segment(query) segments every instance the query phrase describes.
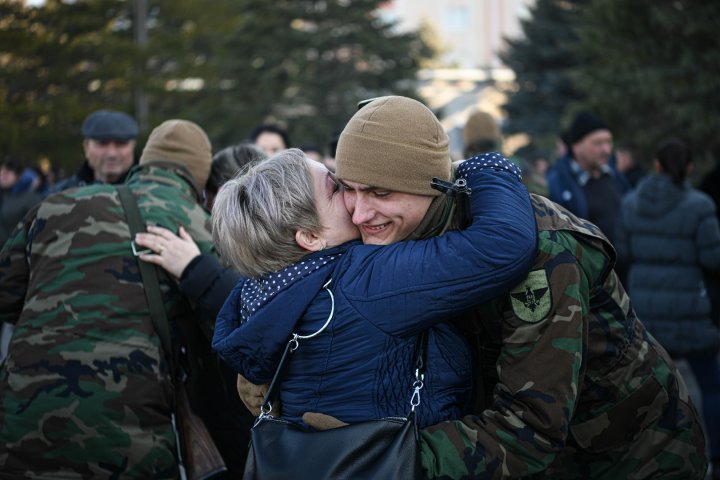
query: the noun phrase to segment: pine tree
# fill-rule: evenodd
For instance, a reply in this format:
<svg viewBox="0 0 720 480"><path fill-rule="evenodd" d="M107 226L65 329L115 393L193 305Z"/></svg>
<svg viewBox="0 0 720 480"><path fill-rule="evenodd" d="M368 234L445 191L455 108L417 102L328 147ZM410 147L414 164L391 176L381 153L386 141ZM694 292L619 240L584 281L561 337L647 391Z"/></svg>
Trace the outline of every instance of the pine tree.
<svg viewBox="0 0 720 480"><path fill-rule="evenodd" d="M720 41L718 35L720 24L720 3L695 0L677 0L672 2L606 0L592 2L584 13L578 29L579 41L574 51L579 61L574 77L577 85L582 87L588 98L588 103L597 109L613 127L617 138L638 145L644 152L644 159L648 164L658 142L670 136L677 136L689 142L695 153L696 168L709 168L711 153L720 147L718 128L720 121Z"/></svg>
<svg viewBox="0 0 720 480"><path fill-rule="evenodd" d="M120 109L137 116L133 95L140 88L147 99L150 129L168 118L183 118L197 122L208 132L215 149L242 141L254 126L265 121L285 122L296 145L309 142L321 145L352 116L360 99L391 93L414 96L414 81L420 60L431 53L416 33L398 33L377 15L380 0L217 0L202 2L195 0L147 0L147 45L137 45L132 38L136 20L132 1L104 0L48 1L40 7L26 7L16 0L0 0L0 120L5 128L0 129L0 148L6 152L22 153L29 157L47 156L55 163L75 167L80 161L80 126L85 116L96 108Z"/></svg>
<svg viewBox="0 0 720 480"><path fill-rule="evenodd" d="M0 150L27 159L46 157L57 164L63 164L72 169L81 162L80 126L85 116L97 108L112 108L133 112L127 72L131 70L133 50L131 36L118 28L118 20L122 15L122 3L112 0L68 3L57 0L49 0L40 8L25 7L21 1L1 0L0 5L0 107Z"/></svg>
<svg viewBox="0 0 720 480"><path fill-rule="evenodd" d="M582 98L582 94L574 87L570 74L577 61L570 48L577 40L574 24L587 0L538 0L530 10L531 16L521 22L523 37L519 39L507 39L508 48L499 56L514 71L516 78L515 89L508 94L508 99L503 108L508 115L504 130L508 134L527 133L532 141L529 148L539 154L550 155L564 126L568 107Z"/></svg>
<svg viewBox="0 0 720 480"><path fill-rule="evenodd" d="M359 100L387 93L414 95L414 80L420 59L431 54L416 34L396 34L392 25L384 23L376 15L378 0L330 1L297 0L269 2L262 0L215 0L212 8L191 12L184 9L185 4L190 8L198 3L186 0L151 2L155 9L153 27L150 31L149 62L153 66L149 74L155 81L151 102L153 115L163 117L182 114L206 127L217 149L242 141L254 126L267 122L278 122L288 127L294 146L312 142L323 147L332 133L340 129L353 113ZM202 78L203 88L196 91L168 91L163 88L171 78ZM192 30L192 37L182 34Z"/></svg>

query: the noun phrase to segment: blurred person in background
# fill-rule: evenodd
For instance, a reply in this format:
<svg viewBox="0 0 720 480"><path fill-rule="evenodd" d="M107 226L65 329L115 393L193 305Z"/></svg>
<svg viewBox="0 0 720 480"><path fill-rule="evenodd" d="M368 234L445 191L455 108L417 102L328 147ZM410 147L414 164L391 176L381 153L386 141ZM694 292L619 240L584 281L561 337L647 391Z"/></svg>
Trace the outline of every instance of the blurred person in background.
<svg viewBox="0 0 720 480"><path fill-rule="evenodd" d="M638 315L649 331L667 350L673 358L686 358L699 385L702 396L702 405L713 465L714 478L720 478L720 368L718 362L718 352L720 348L720 330L711 317L711 307L704 281L704 270L720 272L720 231L714 203L707 195L692 187L686 178L692 167L691 152L684 142L677 139L669 139L660 145L654 157L654 172L642 181L623 201L615 245L619 256L630 265L627 287Z"/></svg>
<svg viewBox="0 0 720 480"><path fill-rule="evenodd" d="M207 209L212 210L214 199L218 192L221 186L238 173L249 165L265 160L268 156L264 151L254 144L246 143L241 143L223 149L214 154L212 160L210 177L209 177L206 188L207 200Z"/></svg>
<svg viewBox="0 0 720 480"><path fill-rule="evenodd" d="M82 125L81 130L84 139L82 144L85 157L85 161L74 175L57 183L48 192L53 193L70 188L98 183L117 184L123 183L134 162L134 153L138 131L137 121L124 112L105 110L98 110L87 116Z"/></svg>
<svg viewBox="0 0 720 480"><path fill-rule="evenodd" d="M627 180L631 188L635 188L639 182L646 174L646 172L640 164L639 159L639 153L637 148L630 144L618 144L615 149L615 163L617 170L623 174Z"/></svg>
<svg viewBox="0 0 720 480"><path fill-rule="evenodd" d="M272 124L264 124L258 126L251 131L249 138L250 142L253 143L263 151L267 156L271 156L280 151L290 148L291 144L287 131L278 125Z"/></svg>
<svg viewBox="0 0 720 480"><path fill-rule="evenodd" d="M716 164L710 171L705 174L698 188L709 196L715 204L716 208L716 214L720 222L720 149L716 148L713 154ZM720 328L720 273L706 272L705 278L709 296L710 296L712 308L712 319Z"/></svg>
<svg viewBox="0 0 720 480"><path fill-rule="evenodd" d="M306 157L311 159L320 163L324 163L324 155L320 147L310 144L300 146L300 150L306 155Z"/></svg>
<svg viewBox="0 0 720 480"><path fill-rule="evenodd" d="M720 220L720 148L716 148L713 152L713 155L715 163L712 169L705 174L699 186L699 189L704 192L712 198L717 208L716 213Z"/></svg>
<svg viewBox="0 0 720 480"><path fill-rule="evenodd" d="M42 199L41 195L27 186L23 187L19 181L24 170L17 159L7 156L0 165L0 250L13 230L19 223L28 211ZM11 323L3 322L0 326L0 365L6 356L13 329Z"/></svg>
<svg viewBox="0 0 720 480"><path fill-rule="evenodd" d="M548 171L547 178L550 199L566 208L579 217L586 219L598 226L608 239L613 243L615 225L623 195L629 190L629 184L622 174L615 170L609 163L613 150L613 136L609 126L599 117L589 111L581 111L575 117L569 129L563 137L567 147L567 153L556 162Z"/></svg>
<svg viewBox="0 0 720 480"><path fill-rule="evenodd" d="M337 148L340 132L337 132L332 135L328 141L327 148L327 153L324 158L323 162L328 169L329 170L334 173L337 167L336 156Z"/></svg>
<svg viewBox="0 0 720 480"><path fill-rule="evenodd" d="M463 155L465 159L469 158L482 153L493 152L502 152L502 138L499 126L493 116L487 112L475 108L469 116L463 128L463 142L464 146Z"/></svg>
<svg viewBox="0 0 720 480"><path fill-rule="evenodd" d="M503 153L503 140L499 124L490 113L475 108L470 114L463 128L463 137L464 149L463 154L465 159L484 153L491 152ZM546 196L548 192L546 179L544 174L539 174L534 170L534 165L521 155L516 154L508 157L522 171L522 180L530 192Z"/></svg>
<svg viewBox="0 0 720 480"><path fill-rule="evenodd" d="M34 191L30 186L22 187L20 179L24 169L17 160L11 157L7 157L0 165L0 248L4 244L12 231L28 211L42 199L41 195Z"/></svg>

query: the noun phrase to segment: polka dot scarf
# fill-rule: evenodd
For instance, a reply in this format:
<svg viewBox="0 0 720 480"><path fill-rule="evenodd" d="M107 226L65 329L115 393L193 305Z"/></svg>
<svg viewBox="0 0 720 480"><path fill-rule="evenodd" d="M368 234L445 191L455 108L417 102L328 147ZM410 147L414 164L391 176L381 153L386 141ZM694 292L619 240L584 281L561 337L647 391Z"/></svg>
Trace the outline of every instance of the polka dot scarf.
<svg viewBox="0 0 720 480"><path fill-rule="evenodd" d="M245 323L252 314L265 305L279 292L301 279L316 271L320 268L337 260L343 253L334 253L330 250L325 254L313 254L298 263L289 266L276 272L260 277L246 280L241 290L241 323Z"/></svg>

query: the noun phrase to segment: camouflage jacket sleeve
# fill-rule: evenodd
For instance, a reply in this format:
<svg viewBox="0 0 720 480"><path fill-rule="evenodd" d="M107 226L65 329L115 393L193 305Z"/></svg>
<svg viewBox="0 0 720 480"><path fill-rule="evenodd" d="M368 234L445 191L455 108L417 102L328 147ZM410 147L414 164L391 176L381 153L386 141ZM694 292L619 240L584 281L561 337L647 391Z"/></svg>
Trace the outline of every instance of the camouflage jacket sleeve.
<svg viewBox="0 0 720 480"><path fill-rule="evenodd" d="M22 311L29 278L29 269L27 249L32 247L28 244L28 233L37 212L39 204L25 216L23 221L12 233L0 251L0 322L16 323Z"/></svg>
<svg viewBox="0 0 720 480"><path fill-rule="evenodd" d="M497 363L499 381L494 390L494 405L477 415L468 415L461 421L447 422L425 429L422 433L422 461L427 474L434 478L488 478L521 477L542 471L553 461L556 453L564 447L571 416L575 408L583 374L587 334L586 315L589 308L590 289L608 270L608 258L603 253L580 242L568 232L544 231L540 233L538 257L529 276L503 299L502 347Z"/></svg>

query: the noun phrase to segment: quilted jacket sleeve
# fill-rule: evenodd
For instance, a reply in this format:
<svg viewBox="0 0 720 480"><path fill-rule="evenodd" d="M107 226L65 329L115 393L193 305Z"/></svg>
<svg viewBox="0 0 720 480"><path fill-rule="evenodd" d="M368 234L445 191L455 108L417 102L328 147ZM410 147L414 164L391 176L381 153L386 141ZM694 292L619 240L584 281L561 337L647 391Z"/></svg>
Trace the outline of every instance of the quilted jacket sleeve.
<svg viewBox="0 0 720 480"><path fill-rule="evenodd" d="M464 161L456 176L467 179L472 191L471 199L472 225L463 231L455 231L427 240L403 242L384 247L362 246L354 249L350 272L343 276L345 280L340 289L359 314L385 332L396 335L411 335L468 308L485 302L505 292L518 283L527 275L536 252L537 236L536 226L527 190L522 183L517 168L498 153L489 153Z"/></svg>

